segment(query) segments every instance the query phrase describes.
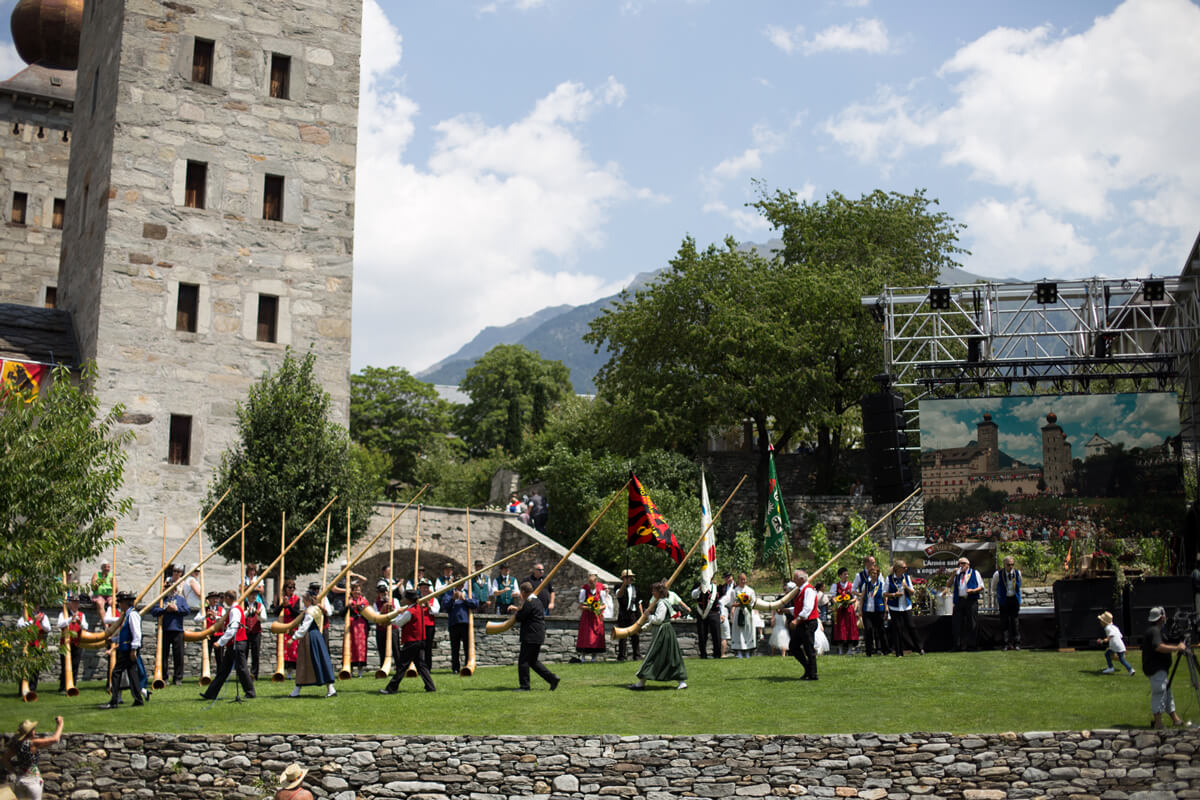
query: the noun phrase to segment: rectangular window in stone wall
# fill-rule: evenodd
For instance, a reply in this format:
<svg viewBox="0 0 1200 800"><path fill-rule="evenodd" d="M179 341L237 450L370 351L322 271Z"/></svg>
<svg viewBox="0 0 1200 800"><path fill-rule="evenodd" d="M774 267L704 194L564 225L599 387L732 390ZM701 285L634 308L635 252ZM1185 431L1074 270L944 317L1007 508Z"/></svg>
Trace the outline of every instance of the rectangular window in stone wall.
<svg viewBox="0 0 1200 800"><path fill-rule="evenodd" d="M274 98L289 99L289 87L291 68L291 60L289 56L273 53L271 59L270 96Z"/></svg>
<svg viewBox="0 0 1200 800"><path fill-rule="evenodd" d="M52 309L56 307L56 286L47 286L45 290L44 303L44 307Z"/></svg>
<svg viewBox="0 0 1200 800"><path fill-rule="evenodd" d="M178 289L176 324L176 331L196 333L199 302L199 286L194 284L180 283Z"/></svg>
<svg viewBox="0 0 1200 800"><path fill-rule="evenodd" d="M65 214L65 198L53 198L52 228L59 230L63 229L64 218Z"/></svg>
<svg viewBox="0 0 1200 800"><path fill-rule="evenodd" d="M26 221L26 214L28 198L26 193L22 192L14 192L13 195L11 215L11 223L19 225L24 225Z"/></svg>
<svg viewBox="0 0 1200 800"><path fill-rule="evenodd" d="M279 221L283 220L284 184L283 176L266 174L264 180L263 207L263 219L268 220Z"/></svg>
<svg viewBox="0 0 1200 800"><path fill-rule="evenodd" d="M189 160L186 167L185 190L185 206L198 209L204 209L206 204L207 163Z"/></svg>
<svg viewBox="0 0 1200 800"><path fill-rule="evenodd" d="M278 297L264 294L259 294L259 300L257 322L257 341L273 343L277 341Z"/></svg>
<svg viewBox="0 0 1200 800"><path fill-rule="evenodd" d="M213 76L214 41L197 38L194 41L192 67L192 82L211 85Z"/></svg>
<svg viewBox="0 0 1200 800"><path fill-rule="evenodd" d="M170 421L168 464L190 465L190 446L192 422L192 416L171 414Z"/></svg>

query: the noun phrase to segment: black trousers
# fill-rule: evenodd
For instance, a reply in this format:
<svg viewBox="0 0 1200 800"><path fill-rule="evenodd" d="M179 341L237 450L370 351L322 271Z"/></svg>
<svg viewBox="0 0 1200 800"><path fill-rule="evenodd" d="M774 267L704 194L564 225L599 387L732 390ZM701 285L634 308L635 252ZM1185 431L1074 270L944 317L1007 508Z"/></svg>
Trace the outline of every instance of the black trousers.
<svg viewBox="0 0 1200 800"><path fill-rule="evenodd" d="M711 658L716 659L720 658L720 646L721 642L720 631L720 615L708 615L697 620L698 645L700 658L705 659L709 657L706 653L706 644L708 644L708 650L711 654Z"/></svg>
<svg viewBox="0 0 1200 800"><path fill-rule="evenodd" d="M467 657L467 637L469 624L466 622L461 623L453 623L449 625L449 633L451 652L451 667L453 672L458 673L460 666L460 651L461 649L462 661L464 664Z"/></svg>
<svg viewBox="0 0 1200 800"><path fill-rule="evenodd" d="M953 608L952 627L957 650L975 650L977 646L977 630L978 602L974 595L959 601Z"/></svg>
<svg viewBox="0 0 1200 800"><path fill-rule="evenodd" d="M632 650L632 657L636 660L641 658L640 653L640 639L639 635L635 634L622 639L618 640L618 660L622 661L626 659L627 650L631 644ZM618 627L627 627L633 624L638 618L638 614L622 611L618 613L617 624Z"/></svg>
<svg viewBox="0 0 1200 800"><path fill-rule="evenodd" d="M432 670L432 651L435 645L435 636L436 630L432 627L426 628L426 638L424 650L424 660L427 670Z"/></svg>
<svg viewBox="0 0 1200 800"><path fill-rule="evenodd" d="M247 654L250 673L256 681L259 675L260 658L261 640L262 636L261 629L256 633L247 633Z"/></svg>
<svg viewBox="0 0 1200 800"><path fill-rule="evenodd" d="M396 691L405 675L407 665L411 663L415 668L424 685L426 691L436 691L424 654L425 646L424 640L404 645L398 649L395 659L396 668L386 687L388 691Z"/></svg>
<svg viewBox="0 0 1200 800"><path fill-rule="evenodd" d="M893 650L896 656L903 656L904 636L908 638L911 648L915 652L923 652L913 623L911 610L902 611L891 609L891 636Z"/></svg>
<svg viewBox="0 0 1200 800"><path fill-rule="evenodd" d="M219 669L211 684L207 688L204 694L207 699L213 700L217 698L224 683L232 670L236 667L237 675L247 698L255 698L254 684L247 669L246 660L247 643L236 641L230 645L225 646Z"/></svg>
<svg viewBox="0 0 1200 800"><path fill-rule="evenodd" d="M383 627L377 625L375 633L375 641L381 667L385 657L386 639L387 631L391 630L392 642L391 651L393 655L393 664L400 665L401 640L399 629L390 625ZM423 655L420 662L425 663Z"/></svg>
<svg viewBox="0 0 1200 800"><path fill-rule="evenodd" d="M81 679L79 670L82 657L82 647L78 645L70 646L71 662L71 669L74 681L78 683ZM60 649L60 679L58 691L62 692L66 690L65 677L65 656Z"/></svg>
<svg viewBox="0 0 1200 800"><path fill-rule="evenodd" d="M883 654L889 650L885 637L885 629L884 622L886 614L882 611L863 611L864 633L863 637L865 641L866 655L870 656L876 652Z"/></svg>
<svg viewBox="0 0 1200 800"><path fill-rule="evenodd" d="M120 703L123 679L127 680L134 699L134 705L142 705L144 702L141 691L137 658L135 653L130 650L119 650L111 681L112 692L111 697L111 703Z"/></svg>
<svg viewBox="0 0 1200 800"><path fill-rule="evenodd" d="M817 657L815 647L815 635L818 625L818 620L803 620L792 630L789 645L789 653L804 666L804 677L811 680L817 680Z"/></svg>
<svg viewBox="0 0 1200 800"><path fill-rule="evenodd" d="M1019 626L1019 603L1015 597L1006 600L999 608L1005 646L1019 647L1020 643Z"/></svg>
<svg viewBox="0 0 1200 800"><path fill-rule="evenodd" d="M176 631L163 631L163 643L161 672L165 679L167 672L167 656L171 654L172 676L173 682L177 683L181 682L184 674L184 635L182 630Z"/></svg>
<svg viewBox="0 0 1200 800"><path fill-rule="evenodd" d="M522 642L520 645L518 665L518 671L519 687L523 689L530 689L530 678L529 674L531 669L548 683L555 684L558 680L557 676L550 672L539 660L542 643L530 643Z"/></svg>

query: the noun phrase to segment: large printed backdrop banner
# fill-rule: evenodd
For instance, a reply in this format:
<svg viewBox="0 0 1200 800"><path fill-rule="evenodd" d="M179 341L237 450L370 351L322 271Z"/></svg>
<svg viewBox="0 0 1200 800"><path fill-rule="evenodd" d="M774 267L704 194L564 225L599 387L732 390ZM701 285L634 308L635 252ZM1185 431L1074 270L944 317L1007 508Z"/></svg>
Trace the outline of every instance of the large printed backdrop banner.
<svg viewBox="0 0 1200 800"><path fill-rule="evenodd" d="M926 537L929 542L951 542L1070 539L1089 537L1093 539L1163 537L1181 532L1186 507L1180 457L1179 403L1175 393L1141 393L930 400L919 403L921 438L921 481L924 492Z"/></svg>
<svg viewBox="0 0 1200 800"><path fill-rule="evenodd" d="M5 396L10 392L15 392L21 395L27 402L31 402L37 395L43 379L48 371L48 367L42 364L22 362L13 360L0 360L0 396Z"/></svg>

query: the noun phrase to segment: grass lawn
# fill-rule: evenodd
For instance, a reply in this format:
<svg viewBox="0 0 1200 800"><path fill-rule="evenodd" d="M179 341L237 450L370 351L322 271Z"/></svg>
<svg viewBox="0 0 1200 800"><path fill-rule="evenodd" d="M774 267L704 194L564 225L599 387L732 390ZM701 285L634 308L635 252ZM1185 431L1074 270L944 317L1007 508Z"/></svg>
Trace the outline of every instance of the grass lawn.
<svg viewBox="0 0 1200 800"><path fill-rule="evenodd" d="M895 657L821 657L819 682L801 682L798 662L778 657L687 661L689 689L677 692L672 684L651 684L641 693L627 690L638 665L610 663L549 665L563 680L556 693L534 675L532 693L516 693L516 666L480 668L470 679L435 671L436 693L425 693L418 678L403 680L398 696L378 696L385 681L368 678L337 682L338 697L324 700L322 687L306 687L300 699L286 698L293 684L260 682L257 699L233 705L233 682L228 682L215 706L199 699L196 682L156 692L148 706L132 709L128 701L118 710L99 710L106 698L99 684L85 684L75 699L55 694L56 682L44 681L38 702L27 705L11 694L0 701L0 723L7 734L25 717L35 718L46 731L57 714L65 716L67 732L211 734L240 733L317 733L497 735L504 734L807 734L928 731L985 732L1143 727L1149 723L1149 682L1143 675L1102 675L1103 653L1060 653L1023 651ZM1200 710L1182 672L1174 687L1180 714L1200 723Z"/></svg>

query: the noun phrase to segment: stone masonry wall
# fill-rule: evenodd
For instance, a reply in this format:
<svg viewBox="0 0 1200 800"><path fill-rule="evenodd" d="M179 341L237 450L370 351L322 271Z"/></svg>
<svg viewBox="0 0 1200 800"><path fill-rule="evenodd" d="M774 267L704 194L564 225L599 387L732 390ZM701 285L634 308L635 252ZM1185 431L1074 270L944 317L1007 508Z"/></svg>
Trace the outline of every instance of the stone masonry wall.
<svg viewBox="0 0 1200 800"><path fill-rule="evenodd" d="M1063 733L1039 732L955 736L943 733L790 736L709 735L685 737L599 735L595 736L455 737L237 735L208 737L153 735L129 736L65 735L62 744L44 751L40 760L48 795L79 800L259 798L272 796L280 772L295 761L310 769L305 785L319 798L418 798L422 800L589 800L606 797L670 800L677 797L724 798L798 797L884 799L937 798L984 800L1057 797L1085 800L1167 800L1200 798L1199 734L1195 731L1165 732L1101 730Z"/></svg>

